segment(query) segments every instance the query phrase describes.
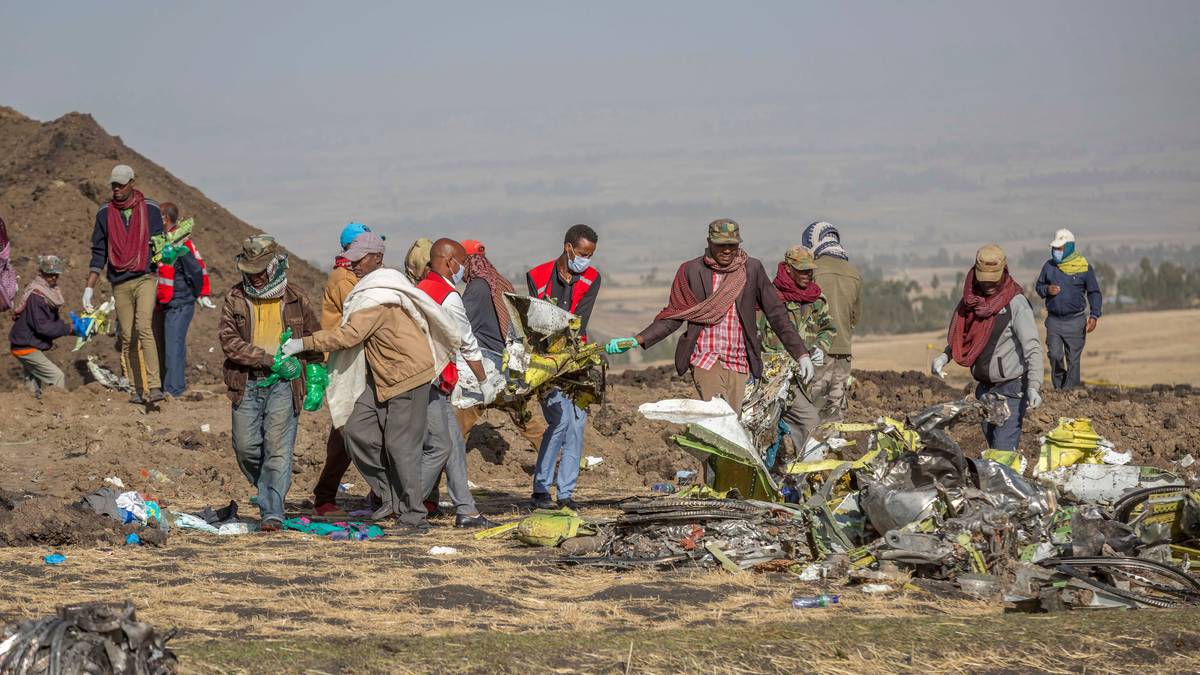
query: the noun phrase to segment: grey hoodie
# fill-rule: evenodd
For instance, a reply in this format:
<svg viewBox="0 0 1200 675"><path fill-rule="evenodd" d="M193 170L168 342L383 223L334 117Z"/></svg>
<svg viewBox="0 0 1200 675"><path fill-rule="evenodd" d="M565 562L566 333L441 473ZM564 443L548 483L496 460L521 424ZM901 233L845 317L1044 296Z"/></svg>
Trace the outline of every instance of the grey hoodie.
<svg viewBox="0 0 1200 675"><path fill-rule="evenodd" d="M1005 312L1012 312L1011 320L1000 335L991 360L988 364L988 375L992 384L1001 384L1020 379L1028 375L1025 389L1040 390L1044 376L1043 346L1035 324L1033 310L1025 295L1017 295L1010 302L997 316L1001 315ZM944 352L950 353L948 345Z"/></svg>

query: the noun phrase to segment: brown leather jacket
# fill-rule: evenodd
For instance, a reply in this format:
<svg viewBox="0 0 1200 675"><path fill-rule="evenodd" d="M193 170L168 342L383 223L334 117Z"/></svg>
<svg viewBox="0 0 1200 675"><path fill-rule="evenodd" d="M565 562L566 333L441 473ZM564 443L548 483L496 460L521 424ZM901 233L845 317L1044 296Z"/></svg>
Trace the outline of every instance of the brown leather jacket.
<svg viewBox="0 0 1200 675"><path fill-rule="evenodd" d="M227 386L229 399L236 405L241 401L249 379L269 376L274 357L251 342L250 303L240 282L227 293L219 326L218 339L226 357L223 366L224 381ZM285 328L292 328L293 337L304 337L320 329L318 316L303 293L288 284L285 293L284 318ZM293 402L295 414L300 412L305 394L305 380L303 376L292 381ZM298 355L304 364L323 361L323 354L306 352Z"/></svg>
<svg viewBox="0 0 1200 675"><path fill-rule="evenodd" d="M742 330L751 372L756 378L762 375L762 342L757 330L757 312L761 310L788 352L798 360L809 352L807 347L791 322L789 313L760 261L751 257L746 262L747 281L735 304ZM712 271L704 263L704 256L685 262L682 266L691 289L698 300L702 301L712 293ZM676 370L682 375L689 369L692 354L701 332L705 326L689 322L684 334L678 342L675 357ZM643 347L648 349L679 329L683 322L675 320L656 320L640 333Z"/></svg>

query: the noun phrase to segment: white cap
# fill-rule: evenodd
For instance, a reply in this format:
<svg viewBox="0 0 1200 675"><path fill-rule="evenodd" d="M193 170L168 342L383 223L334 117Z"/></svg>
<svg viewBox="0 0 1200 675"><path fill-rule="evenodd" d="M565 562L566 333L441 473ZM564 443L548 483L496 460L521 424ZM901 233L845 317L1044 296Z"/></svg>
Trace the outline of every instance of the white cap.
<svg viewBox="0 0 1200 675"><path fill-rule="evenodd" d="M1065 246L1066 243L1071 242L1075 242L1075 236L1069 229L1060 229L1056 232L1054 240L1050 243L1052 248L1057 248Z"/></svg>
<svg viewBox="0 0 1200 675"><path fill-rule="evenodd" d="M109 184L115 183L119 185L125 185L130 181L134 179L135 175L133 169L127 165L121 164L114 167L110 175Z"/></svg>

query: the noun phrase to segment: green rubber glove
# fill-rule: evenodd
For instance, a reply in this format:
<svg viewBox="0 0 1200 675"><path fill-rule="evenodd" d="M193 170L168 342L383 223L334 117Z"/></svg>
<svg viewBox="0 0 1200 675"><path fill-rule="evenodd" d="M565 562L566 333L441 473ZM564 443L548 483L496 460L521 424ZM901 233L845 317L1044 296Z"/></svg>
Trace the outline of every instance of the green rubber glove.
<svg viewBox="0 0 1200 675"><path fill-rule="evenodd" d="M318 411L322 406L329 380L326 368L322 364L310 363L305 367L306 383L306 394L303 404L303 409L310 412Z"/></svg>
<svg viewBox="0 0 1200 675"><path fill-rule="evenodd" d="M280 381L291 381L300 377L304 371L304 367L296 356L290 356L284 357L282 351L282 345L292 337L292 332L290 328L283 330L280 339L280 348L274 356L274 363L271 369L271 375L257 382L258 387L269 387Z"/></svg>
<svg viewBox="0 0 1200 675"><path fill-rule="evenodd" d="M605 346L605 352L610 355L614 355L623 353L637 346L637 340L633 337L628 337L624 338L612 338Z"/></svg>

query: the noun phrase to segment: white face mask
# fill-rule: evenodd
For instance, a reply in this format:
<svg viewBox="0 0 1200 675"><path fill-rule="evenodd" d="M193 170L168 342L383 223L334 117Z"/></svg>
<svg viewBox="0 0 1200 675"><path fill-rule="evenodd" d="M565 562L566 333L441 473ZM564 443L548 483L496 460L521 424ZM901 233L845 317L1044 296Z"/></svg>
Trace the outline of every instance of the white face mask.
<svg viewBox="0 0 1200 675"><path fill-rule="evenodd" d="M465 274L465 265L459 264L458 270L453 274L452 281L456 285L461 283Z"/></svg>
<svg viewBox="0 0 1200 675"><path fill-rule="evenodd" d="M575 256L568 261L568 266L571 271L577 274L583 273L590 265L591 258L578 255L572 246L572 252Z"/></svg>

